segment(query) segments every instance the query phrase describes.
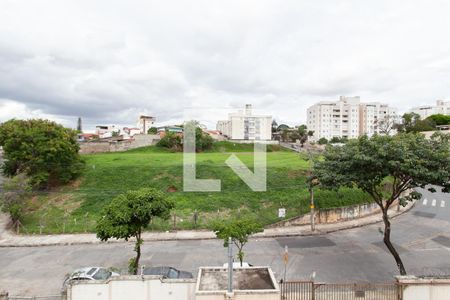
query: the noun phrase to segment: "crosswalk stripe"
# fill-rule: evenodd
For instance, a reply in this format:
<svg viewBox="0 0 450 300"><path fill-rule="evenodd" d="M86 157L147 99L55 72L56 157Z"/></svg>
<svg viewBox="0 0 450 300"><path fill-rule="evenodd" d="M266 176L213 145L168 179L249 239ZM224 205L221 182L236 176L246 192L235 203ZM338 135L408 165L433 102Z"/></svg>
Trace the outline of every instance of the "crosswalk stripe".
<svg viewBox="0 0 450 300"><path fill-rule="evenodd" d="M427 201L429 201L425 198L423 201L423 205L427 205Z"/></svg>
<svg viewBox="0 0 450 300"><path fill-rule="evenodd" d="M442 208L445 207L445 201L442 200L441 203L440 207Z"/></svg>
<svg viewBox="0 0 450 300"><path fill-rule="evenodd" d="M433 199L432 202L431 206L432 204L432 206L436 206L436 199Z"/></svg>

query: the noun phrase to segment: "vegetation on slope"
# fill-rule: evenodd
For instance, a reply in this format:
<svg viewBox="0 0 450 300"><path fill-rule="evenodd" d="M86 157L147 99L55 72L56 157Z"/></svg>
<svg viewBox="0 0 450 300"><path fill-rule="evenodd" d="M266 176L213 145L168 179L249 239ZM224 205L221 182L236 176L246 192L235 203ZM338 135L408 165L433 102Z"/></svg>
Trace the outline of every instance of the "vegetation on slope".
<svg viewBox="0 0 450 300"><path fill-rule="evenodd" d="M103 207L119 194L144 187L152 187L167 192L169 199L175 202L174 214L168 222L155 218L150 227L155 230L207 228L218 218L244 214L257 219L264 225L278 221L278 208L286 208L288 218L309 211L309 195L306 182L306 174L309 169L309 162L306 157L289 151L277 151L279 146L269 146L267 156L268 161L267 192L254 192L224 163L232 151L251 169L253 161L253 145L237 144L226 142L217 142L209 152L197 153L197 179L220 179L222 183L222 192L182 192L182 153L172 153L168 150L157 147L146 147L125 152L85 155L86 168L82 179L69 186L54 190L50 193L36 194L29 202L29 209L24 219L22 232L34 233L75 232L93 231L95 227L95 220L100 214ZM366 202L370 198L360 190L343 188L338 191L316 191L315 195L318 208L327 208Z"/></svg>

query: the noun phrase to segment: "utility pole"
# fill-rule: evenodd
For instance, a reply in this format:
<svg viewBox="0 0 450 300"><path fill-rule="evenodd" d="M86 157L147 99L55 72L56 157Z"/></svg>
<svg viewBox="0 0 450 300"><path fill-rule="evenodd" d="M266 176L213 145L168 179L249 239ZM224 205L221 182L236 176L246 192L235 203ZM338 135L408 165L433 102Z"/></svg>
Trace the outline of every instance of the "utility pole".
<svg viewBox="0 0 450 300"><path fill-rule="evenodd" d="M229 237L228 244L228 293L230 293L230 295L233 291L233 258L232 243L232 239L233 238Z"/></svg>
<svg viewBox="0 0 450 300"><path fill-rule="evenodd" d="M312 174L313 173L312 170L313 162L311 150L308 149L308 154L310 162L310 171L309 169L310 177L309 183L310 201L310 215L311 227L311 231L315 231L315 209L314 196L314 192L313 188L314 186Z"/></svg>

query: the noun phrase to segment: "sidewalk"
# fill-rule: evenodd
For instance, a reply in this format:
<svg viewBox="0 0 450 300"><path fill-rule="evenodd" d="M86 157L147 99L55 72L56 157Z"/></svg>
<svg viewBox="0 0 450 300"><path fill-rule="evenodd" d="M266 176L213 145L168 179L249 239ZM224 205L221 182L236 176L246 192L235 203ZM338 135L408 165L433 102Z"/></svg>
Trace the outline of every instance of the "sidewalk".
<svg viewBox="0 0 450 300"><path fill-rule="evenodd" d="M0 247L25 247L80 244L95 244L102 243L97 239L95 234L71 234L49 235L17 235L5 229L8 222L8 218L5 214L0 214ZM255 234L253 238L261 238L291 236L300 236L319 235L363 226L377 223L382 221L381 213L376 214L343 222L328 224L317 224L314 232L311 231L310 225L283 227L265 229L262 233ZM213 232L204 230L195 231L191 230L187 231L161 232L147 232L142 235L145 242L154 241L189 240L214 239L215 235ZM408 203L407 207L403 207L398 212L396 206L389 211L389 216L393 218L411 209L415 203ZM107 243L116 243L125 242L124 240L111 240Z"/></svg>

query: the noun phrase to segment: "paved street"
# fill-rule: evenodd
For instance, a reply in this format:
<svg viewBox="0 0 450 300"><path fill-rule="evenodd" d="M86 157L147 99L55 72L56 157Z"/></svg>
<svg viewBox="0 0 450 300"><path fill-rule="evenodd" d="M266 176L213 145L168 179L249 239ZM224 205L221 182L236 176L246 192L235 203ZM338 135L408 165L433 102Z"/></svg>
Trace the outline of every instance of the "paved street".
<svg viewBox="0 0 450 300"><path fill-rule="evenodd" d="M255 265L270 265L280 279L284 272L282 255L285 244L289 246L290 259L287 269L287 279L306 279L315 270L317 281L339 282L352 281L389 281L397 272L394 261L382 244L382 236L379 230L383 224L378 224L365 227L342 231L323 236L257 239L250 241L247 247L247 261ZM16 295L45 295L58 293L65 274L78 267L84 266L99 265L126 270L128 259L134 255L133 244L115 244L6 248L0 248L0 290L5 289ZM393 239L410 274L450 274L450 195L446 194L424 192L423 197L410 212L396 218L393 222ZM202 241L177 241L144 243L142 264L148 265L169 265L185 270L195 272L199 266L223 264L226 260L226 252L220 241L212 240Z"/></svg>

